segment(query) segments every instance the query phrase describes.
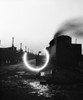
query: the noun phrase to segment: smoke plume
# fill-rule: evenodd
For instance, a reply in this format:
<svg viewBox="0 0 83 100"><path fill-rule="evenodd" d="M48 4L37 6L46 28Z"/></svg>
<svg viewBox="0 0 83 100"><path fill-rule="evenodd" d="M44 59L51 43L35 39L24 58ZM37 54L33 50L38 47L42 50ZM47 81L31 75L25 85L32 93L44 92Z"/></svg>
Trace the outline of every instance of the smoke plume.
<svg viewBox="0 0 83 100"><path fill-rule="evenodd" d="M61 26L55 34L54 37L55 38L58 36L63 35L67 35L72 36L81 37L79 38L83 37L83 18L79 18L75 19L72 19L67 21L61 25Z"/></svg>

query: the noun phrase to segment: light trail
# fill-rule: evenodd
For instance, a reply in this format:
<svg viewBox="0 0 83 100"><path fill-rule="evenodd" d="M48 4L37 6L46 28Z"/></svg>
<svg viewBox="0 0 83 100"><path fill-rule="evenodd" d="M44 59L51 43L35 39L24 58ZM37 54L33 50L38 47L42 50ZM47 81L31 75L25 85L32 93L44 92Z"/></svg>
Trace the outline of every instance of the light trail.
<svg viewBox="0 0 83 100"><path fill-rule="evenodd" d="M26 67L32 71L37 72L38 72L44 69L47 65L49 61L49 57L50 59L48 51L45 49L44 50L46 54L46 60L44 65L39 68L34 68L31 66L27 60L27 53L25 52L23 56L23 60Z"/></svg>

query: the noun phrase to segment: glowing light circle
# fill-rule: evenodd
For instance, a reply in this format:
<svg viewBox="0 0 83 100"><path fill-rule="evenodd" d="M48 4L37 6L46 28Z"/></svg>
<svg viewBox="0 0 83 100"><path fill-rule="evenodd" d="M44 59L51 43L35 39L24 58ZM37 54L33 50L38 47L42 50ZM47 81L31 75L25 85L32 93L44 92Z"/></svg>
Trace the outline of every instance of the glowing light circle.
<svg viewBox="0 0 83 100"><path fill-rule="evenodd" d="M47 50L45 48L44 50L46 54L46 61L44 65L39 68L34 68L31 66L30 65L27 60L27 53L25 52L23 56L23 60L26 67L30 69L32 71L38 72L44 69L47 65L49 61L49 54Z"/></svg>

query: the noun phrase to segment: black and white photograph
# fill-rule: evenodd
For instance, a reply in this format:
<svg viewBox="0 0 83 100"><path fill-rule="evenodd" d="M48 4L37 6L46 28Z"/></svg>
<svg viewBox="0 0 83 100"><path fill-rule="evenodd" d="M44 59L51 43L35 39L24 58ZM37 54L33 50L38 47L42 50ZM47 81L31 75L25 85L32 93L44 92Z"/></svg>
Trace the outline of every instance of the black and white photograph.
<svg viewBox="0 0 83 100"><path fill-rule="evenodd" d="M83 100L83 0L0 0L0 100Z"/></svg>

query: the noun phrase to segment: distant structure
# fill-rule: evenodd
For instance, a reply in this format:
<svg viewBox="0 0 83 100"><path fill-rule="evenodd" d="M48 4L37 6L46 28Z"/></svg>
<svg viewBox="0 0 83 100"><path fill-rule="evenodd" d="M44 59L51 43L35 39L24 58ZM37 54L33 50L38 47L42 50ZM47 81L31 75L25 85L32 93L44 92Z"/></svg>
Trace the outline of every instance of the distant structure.
<svg viewBox="0 0 83 100"><path fill-rule="evenodd" d="M42 52L40 51L39 50L38 55L42 55Z"/></svg>
<svg viewBox="0 0 83 100"><path fill-rule="evenodd" d="M22 59L24 52L27 52L29 53L27 54L28 58L27 56L28 60L35 59L35 55L32 50L31 51L28 47L28 52L27 50L27 46L25 46L25 51L23 51L22 44L21 42L20 44L20 48L21 49L17 50L17 47L14 46L14 37L12 37L12 45L9 47L1 47L1 44L0 45L0 66L4 65L8 65L15 64L22 62L24 60ZM1 43L1 40L0 42Z"/></svg>
<svg viewBox="0 0 83 100"><path fill-rule="evenodd" d="M0 41L0 47L1 45L1 39Z"/></svg>
<svg viewBox="0 0 83 100"><path fill-rule="evenodd" d="M5 65L14 64L19 62L23 60L22 59L23 51L21 50L22 51L18 50L17 49L14 45L14 37L12 37L12 46L10 47L5 48L1 47L0 50L0 65ZM22 49L22 48L21 47L21 49Z"/></svg>
<svg viewBox="0 0 83 100"><path fill-rule="evenodd" d="M20 43L20 50L22 50L22 43Z"/></svg>
<svg viewBox="0 0 83 100"><path fill-rule="evenodd" d="M12 47L14 47L14 37L12 37Z"/></svg>
<svg viewBox="0 0 83 100"><path fill-rule="evenodd" d="M41 51L38 51L38 54L36 56L36 66L38 66L42 65L44 61L43 62L44 57L45 56L43 56Z"/></svg>
<svg viewBox="0 0 83 100"><path fill-rule="evenodd" d="M25 46L25 52L27 52L27 46Z"/></svg>

